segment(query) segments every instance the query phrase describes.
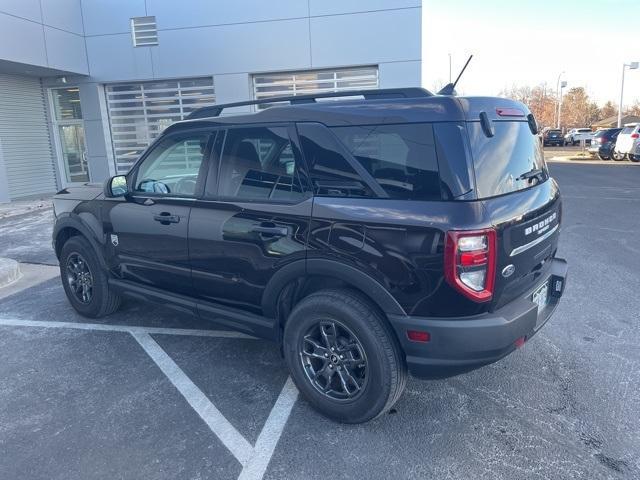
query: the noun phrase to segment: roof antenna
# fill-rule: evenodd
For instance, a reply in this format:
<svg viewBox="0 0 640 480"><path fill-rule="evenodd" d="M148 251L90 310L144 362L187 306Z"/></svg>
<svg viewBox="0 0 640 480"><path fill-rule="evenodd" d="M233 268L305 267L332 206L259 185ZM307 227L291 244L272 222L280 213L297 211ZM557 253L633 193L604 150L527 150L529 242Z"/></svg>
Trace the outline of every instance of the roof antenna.
<svg viewBox="0 0 640 480"><path fill-rule="evenodd" d="M474 55L470 55L455 81L444 86L438 93L440 95L456 95L455 87L466 69L471 60Z"/></svg>

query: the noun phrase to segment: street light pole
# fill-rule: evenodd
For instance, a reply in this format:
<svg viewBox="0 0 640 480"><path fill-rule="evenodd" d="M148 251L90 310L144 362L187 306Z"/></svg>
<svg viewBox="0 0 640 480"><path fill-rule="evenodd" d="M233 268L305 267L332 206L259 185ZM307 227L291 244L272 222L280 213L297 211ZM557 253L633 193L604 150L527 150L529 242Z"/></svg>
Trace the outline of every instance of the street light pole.
<svg viewBox="0 0 640 480"><path fill-rule="evenodd" d="M559 93L558 106L557 125L556 128L560 130L561 121L561 117L562 97L562 90L567 86L567 82L563 80L560 84L560 89Z"/></svg>
<svg viewBox="0 0 640 480"><path fill-rule="evenodd" d="M629 64L623 63L621 84L620 99L618 113L617 127L620 129L622 120L623 98L624 86L625 68L629 68L631 70L636 69L640 66L640 62L630 62Z"/></svg>
<svg viewBox="0 0 640 480"><path fill-rule="evenodd" d="M560 80L561 76L566 72L562 71L558 76L556 86L557 103L556 106L554 113L554 123L556 123L559 110L560 99L559 90Z"/></svg>

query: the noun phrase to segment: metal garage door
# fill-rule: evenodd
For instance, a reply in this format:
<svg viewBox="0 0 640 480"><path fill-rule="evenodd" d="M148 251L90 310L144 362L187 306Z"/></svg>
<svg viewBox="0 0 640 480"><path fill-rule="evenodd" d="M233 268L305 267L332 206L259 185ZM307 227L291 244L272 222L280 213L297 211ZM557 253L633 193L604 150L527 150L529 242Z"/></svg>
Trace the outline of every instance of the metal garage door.
<svg viewBox="0 0 640 480"><path fill-rule="evenodd" d="M106 91L113 148L118 173L126 173L144 150L165 128L176 121L184 119L189 113L198 108L215 104L213 77L199 78L148 82L131 84L121 84L107 85Z"/></svg>
<svg viewBox="0 0 640 480"><path fill-rule="evenodd" d="M369 67L360 67L325 70L291 72L268 74L257 74L253 76L254 99L262 99L275 96L285 96L327 92L340 92L364 89L378 88L378 69L376 65ZM269 105L261 105L260 108L265 108Z"/></svg>
<svg viewBox="0 0 640 480"><path fill-rule="evenodd" d="M34 77L0 74L0 145L8 179L9 198L14 199L26 196L56 192L57 187L55 176L54 158L48 126L45 105L45 96L39 79Z"/></svg>

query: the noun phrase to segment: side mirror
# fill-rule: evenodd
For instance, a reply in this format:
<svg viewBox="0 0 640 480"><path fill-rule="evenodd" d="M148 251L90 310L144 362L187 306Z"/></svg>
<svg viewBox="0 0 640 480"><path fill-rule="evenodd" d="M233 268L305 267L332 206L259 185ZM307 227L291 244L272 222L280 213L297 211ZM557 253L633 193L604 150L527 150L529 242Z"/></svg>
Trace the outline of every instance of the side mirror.
<svg viewBox="0 0 640 480"><path fill-rule="evenodd" d="M109 178L105 181L104 188L104 193L105 197L110 198L125 196L129 191L127 183L127 179L125 175L118 175Z"/></svg>

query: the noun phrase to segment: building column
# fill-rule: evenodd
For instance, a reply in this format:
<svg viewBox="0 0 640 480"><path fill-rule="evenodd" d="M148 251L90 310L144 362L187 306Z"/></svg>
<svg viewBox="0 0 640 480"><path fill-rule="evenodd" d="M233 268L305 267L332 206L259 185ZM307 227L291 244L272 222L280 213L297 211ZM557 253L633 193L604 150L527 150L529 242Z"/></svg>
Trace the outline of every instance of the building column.
<svg viewBox="0 0 640 480"><path fill-rule="evenodd" d="M86 150L91 182L101 182L115 174L115 169L106 102L103 85L96 83L84 83L79 85L80 91L80 97L85 135Z"/></svg>

